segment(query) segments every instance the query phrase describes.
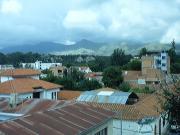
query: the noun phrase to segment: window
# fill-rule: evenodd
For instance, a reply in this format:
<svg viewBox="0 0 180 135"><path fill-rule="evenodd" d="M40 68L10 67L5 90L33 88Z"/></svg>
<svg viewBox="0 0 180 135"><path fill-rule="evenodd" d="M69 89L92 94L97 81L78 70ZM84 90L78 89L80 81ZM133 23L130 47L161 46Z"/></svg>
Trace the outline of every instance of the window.
<svg viewBox="0 0 180 135"><path fill-rule="evenodd" d="M167 65L164 63L162 63L162 66L165 67Z"/></svg>
<svg viewBox="0 0 180 135"><path fill-rule="evenodd" d="M54 93L52 91L51 95L51 99L53 99Z"/></svg>
<svg viewBox="0 0 180 135"><path fill-rule="evenodd" d="M159 124L159 135L161 135L161 119L160 117Z"/></svg>
<svg viewBox="0 0 180 135"><path fill-rule="evenodd" d="M162 59L165 59L167 57L163 56L162 55Z"/></svg>
<svg viewBox="0 0 180 135"><path fill-rule="evenodd" d="M108 135L107 132L107 127L105 128L100 131L94 134L97 135Z"/></svg>
<svg viewBox="0 0 180 135"><path fill-rule="evenodd" d="M163 117L163 128L165 125L165 117Z"/></svg>

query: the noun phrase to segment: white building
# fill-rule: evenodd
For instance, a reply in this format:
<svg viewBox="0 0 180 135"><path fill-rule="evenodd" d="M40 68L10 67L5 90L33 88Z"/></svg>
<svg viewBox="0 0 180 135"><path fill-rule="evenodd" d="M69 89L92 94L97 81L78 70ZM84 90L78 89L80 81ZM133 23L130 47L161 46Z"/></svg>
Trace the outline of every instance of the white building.
<svg viewBox="0 0 180 135"><path fill-rule="evenodd" d="M14 69L14 66L12 65L0 65L0 70L1 70Z"/></svg>
<svg viewBox="0 0 180 135"><path fill-rule="evenodd" d="M63 66L62 65L62 63L44 63L41 61L37 61L34 63L22 63L22 67L25 68L30 68L38 70L42 70L49 69L51 67Z"/></svg>
<svg viewBox="0 0 180 135"><path fill-rule="evenodd" d="M168 125L167 118L167 114L163 111L161 107L161 103L159 102L160 98L153 94L151 95L139 95L139 96L134 93L124 92L117 91L112 89L103 88L101 89L92 91L88 91L81 94L77 99L78 102L85 102L89 104L104 108L117 112L117 115L114 117L113 122L113 135L121 135L121 133L124 135L160 135L166 132L167 127Z"/></svg>
<svg viewBox="0 0 180 135"><path fill-rule="evenodd" d="M166 73L169 73L170 71L170 57L169 57L167 52L165 51L161 51L163 52L148 52L148 54L146 54L146 55L142 57L142 70L151 69L158 69Z"/></svg>
<svg viewBox="0 0 180 135"><path fill-rule="evenodd" d="M49 99L56 100L58 95L58 93L62 87L62 86L55 84L40 80L33 79L29 78L18 78L20 79L16 79L4 82L0 84L0 97L10 98L12 101L17 103L22 100L28 98L32 98Z"/></svg>
<svg viewBox="0 0 180 135"><path fill-rule="evenodd" d="M36 70L28 69L16 69L12 70L8 70L1 72L0 77L1 75L0 92L0 97L5 97L10 98L13 102L15 99L17 103L19 101L17 100L22 100L26 98L32 98L51 99L57 99L58 93L62 86L44 81L39 79L40 72Z"/></svg>

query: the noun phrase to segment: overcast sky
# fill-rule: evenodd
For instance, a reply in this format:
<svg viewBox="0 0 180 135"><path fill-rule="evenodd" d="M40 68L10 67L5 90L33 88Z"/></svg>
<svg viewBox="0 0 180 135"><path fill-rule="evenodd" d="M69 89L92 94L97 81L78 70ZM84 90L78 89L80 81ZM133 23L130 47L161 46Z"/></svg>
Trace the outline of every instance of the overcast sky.
<svg viewBox="0 0 180 135"><path fill-rule="evenodd" d="M18 44L39 42L44 41L63 42L70 44L84 38L95 41L119 41L126 40L148 42L169 42L175 37L176 42L180 42L180 0L0 0L0 48L9 44Z"/></svg>

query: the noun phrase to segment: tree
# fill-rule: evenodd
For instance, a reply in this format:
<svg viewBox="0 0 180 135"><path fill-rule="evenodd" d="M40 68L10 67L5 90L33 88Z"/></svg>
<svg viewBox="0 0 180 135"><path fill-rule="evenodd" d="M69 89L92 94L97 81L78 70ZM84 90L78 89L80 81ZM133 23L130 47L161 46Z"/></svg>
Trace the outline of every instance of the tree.
<svg viewBox="0 0 180 135"><path fill-rule="evenodd" d="M106 66L107 68L108 60L107 59L103 59L99 57L97 57L94 61L90 61L88 64L88 65L92 71L97 72L102 72L105 68Z"/></svg>
<svg viewBox="0 0 180 135"><path fill-rule="evenodd" d="M0 54L0 64L7 64L7 58L5 54L1 53Z"/></svg>
<svg viewBox="0 0 180 135"><path fill-rule="evenodd" d="M115 88L119 86L123 81L122 72L120 68L116 67L109 67L105 69L103 73L103 78L102 80L105 86L108 87L113 87Z"/></svg>
<svg viewBox="0 0 180 135"><path fill-rule="evenodd" d="M115 49L112 54L111 57L111 64L114 66L122 66L126 64L130 59L127 59L126 54L125 56L125 51L121 49L117 48L119 49Z"/></svg>
<svg viewBox="0 0 180 135"><path fill-rule="evenodd" d="M120 91L128 92L131 88L129 83L125 82L122 83L122 85L121 83L119 87Z"/></svg>
<svg viewBox="0 0 180 135"><path fill-rule="evenodd" d="M176 127L180 127L180 114L179 116L180 112L180 81L179 79L175 80L175 79L172 75L173 82L171 86L169 88L169 85L165 83L166 84L161 84L161 90L163 90L163 94L162 95L165 99L164 108L168 113L168 120L170 124L171 125L175 125Z"/></svg>
<svg viewBox="0 0 180 135"><path fill-rule="evenodd" d="M89 80L85 79L81 81L80 80L78 87L79 90L86 91L84 90L88 91L86 90L92 90L101 88L103 86L96 80Z"/></svg>
<svg viewBox="0 0 180 135"><path fill-rule="evenodd" d="M143 49L142 47L139 53L139 56L142 57L142 56L147 54L147 49L144 47Z"/></svg>
<svg viewBox="0 0 180 135"><path fill-rule="evenodd" d="M133 70L140 71L141 69L141 61L139 60L133 60L131 61L127 64L123 66L123 70Z"/></svg>

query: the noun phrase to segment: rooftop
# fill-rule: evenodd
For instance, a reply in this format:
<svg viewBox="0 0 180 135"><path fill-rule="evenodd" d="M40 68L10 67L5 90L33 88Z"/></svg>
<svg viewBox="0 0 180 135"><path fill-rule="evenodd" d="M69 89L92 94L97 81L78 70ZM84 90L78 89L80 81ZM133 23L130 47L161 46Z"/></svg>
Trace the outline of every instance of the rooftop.
<svg viewBox="0 0 180 135"><path fill-rule="evenodd" d="M89 102L87 103L95 106L104 108L109 109L113 111L117 112L118 116L117 114L114 118L119 119L135 121L138 121L144 118L150 118L159 116L160 114L163 110L161 104L161 97L158 96L154 94L150 95L145 95L141 96L140 101L132 105L115 104L99 103L95 103Z"/></svg>
<svg viewBox="0 0 180 135"><path fill-rule="evenodd" d="M68 90L61 90L58 94L58 99L61 100L71 100L75 99L80 96L81 92L82 91Z"/></svg>
<svg viewBox="0 0 180 135"><path fill-rule="evenodd" d="M138 96L135 93L131 92L124 92L116 90L112 90L109 88L105 88L103 89L108 89L110 90L105 90L105 91L102 89L90 91L83 92L77 99L77 101L82 102L86 102L103 103L111 103L122 104L126 104L130 103L131 98L132 99L134 99L138 100Z"/></svg>
<svg viewBox="0 0 180 135"><path fill-rule="evenodd" d="M40 88L47 90L58 88L64 87L63 86L55 84L41 80L39 80L28 78L20 78L18 79L12 80L4 82L0 84L0 94L9 94L13 92L18 93L22 93L33 92L35 89Z"/></svg>
<svg viewBox="0 0 180 135"><path fill-rule="evenodd" d="M0 131L5 134L11 135L18 134L27 134L31 135L40 134L47 135L51 134L56 135L78 135L91 131L92 129L97 127L103 123L111 119L111 118L116 114L112 112L101 108L90 105L77 103L73 103L59 108L43 111L30 114L16 119L12 121L5 122L0 124Z"/></svg>
<svg viewBox="0 0 180 135"><path fill-rule="evenodd" d="M41 73L41 72L37 70L29 69L7 69L9 70L2 71L0 74L0 76L14 76L12 77L21 76L25 76L40 75Z"/></svg>

